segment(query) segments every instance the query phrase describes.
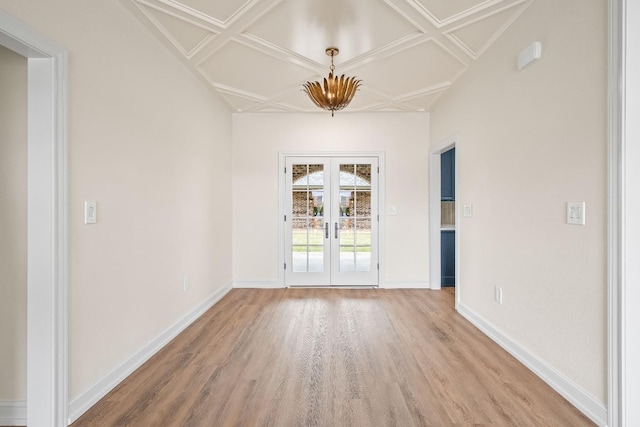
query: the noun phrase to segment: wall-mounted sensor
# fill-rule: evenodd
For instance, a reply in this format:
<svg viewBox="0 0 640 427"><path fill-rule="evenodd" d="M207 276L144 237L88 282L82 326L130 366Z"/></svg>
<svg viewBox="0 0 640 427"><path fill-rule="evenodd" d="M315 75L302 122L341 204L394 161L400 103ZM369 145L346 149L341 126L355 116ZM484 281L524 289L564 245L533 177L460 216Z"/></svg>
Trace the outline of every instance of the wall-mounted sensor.
<svg viewBox="0 0 640 427"><path fill-rule="evenodd" d="M519 71L528 66L532 62L540 58L541 56L541 44L538 40L522 50L518 56L517 63Z"/></svg>

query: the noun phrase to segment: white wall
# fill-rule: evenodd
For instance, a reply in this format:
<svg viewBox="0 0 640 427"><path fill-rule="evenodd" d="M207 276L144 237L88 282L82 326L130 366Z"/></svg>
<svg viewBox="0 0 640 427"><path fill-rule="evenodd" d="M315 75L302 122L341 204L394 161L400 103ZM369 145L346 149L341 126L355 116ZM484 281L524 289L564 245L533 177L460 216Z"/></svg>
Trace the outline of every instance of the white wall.
<svg viewBox="0 0 640 427"><path fill-rule="evenodd" d="M27 86L27 59L5 48L0 45L0 273L0 345L0 400L21 401L26 399L26 367L27 295L26 275L27 271Z"/></svg>
<svg viewBox="0 0 640 427"><path fill-rule="evenodd" d="M231 283L231 230L217 225L231 222L231 116L226 106L208 90L118 2L87 2L79 0L37 0L26 2L0 1L1 8L69 49L69 158L70 202L70 402L76 398L214 293ZM83 200L95 200L98 204L98 224L83 225ZM183 293L182 286L184 274L190 276L190 290Z"/></svg>
<svg viewBox="0 0 640 427"><path fill-rule="evenodd" d="M599 0L537 0L456 86L446 94L433 111L431 140L436 143L457 132L460 136L457 152L460 162L459 205L473 203L473 217L461 220L460 275L460 303L534 355L603 405L606 400L606 349L607 254L606 250L607 72L607 3ZM537 39L542 42L542 58L522 71L517 71L516 60L519 51ZM566 225L566 201L586 201L586 226ZM504 305L494 302L494 286L504 287Z"/></svg>
<svg viewBox="0 0 640 427"><path fill-rule="evenodd" d="M277 284L279 267L278 258L278 164L279 152L320 152L339 151L346 152L384 151L386 156L386 200L382 201L386 205L397 205L398 216L385 216L385 259L381 259L382 282L390 286L415 285L428 286L428 149L429 115L425 113L405 114L382 113L359 114L339 112L332 118L329 113L307 114L233 114L233 277L236 284L259 282Z"/></svg>

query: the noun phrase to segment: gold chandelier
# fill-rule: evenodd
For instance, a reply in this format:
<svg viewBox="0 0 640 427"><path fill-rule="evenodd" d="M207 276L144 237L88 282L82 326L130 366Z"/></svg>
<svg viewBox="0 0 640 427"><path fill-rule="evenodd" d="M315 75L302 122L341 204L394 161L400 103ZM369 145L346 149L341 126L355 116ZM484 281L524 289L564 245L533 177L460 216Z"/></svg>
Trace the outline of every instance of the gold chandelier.
<svg viewBox="0 0 640 427"><path fill-rule="evenodd" d="M360 85L361 81L354 77L336 76L333 75L335 67L333 61L334 56L339 55L339 49L334 47L328 47L325 52L331 57L331 65L328 77L324 79L324 85L318 81L314 82L306 82L303 86L303 90L316 105L321 108L326 110L330 110L333 118L335 110L340 110L346 107L351 101Z"/></svg>

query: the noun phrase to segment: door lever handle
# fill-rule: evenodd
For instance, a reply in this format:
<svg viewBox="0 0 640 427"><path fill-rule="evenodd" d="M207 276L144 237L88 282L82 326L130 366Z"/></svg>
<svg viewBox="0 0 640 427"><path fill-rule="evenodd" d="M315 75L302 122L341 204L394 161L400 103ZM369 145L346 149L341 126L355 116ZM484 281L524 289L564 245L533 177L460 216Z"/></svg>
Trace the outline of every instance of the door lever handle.
<svg viewBox="0 0 640 427"><path fill-rule="evenodd" d="M329 223L327 222L325 222L325 238L329 238Z"/></svg>
<svg viewBox="0 0 640 427"><path fill-rule="evenodd" d="M338 224L336 221L335 226L335 237L337 240L338 236Z"/></svg>

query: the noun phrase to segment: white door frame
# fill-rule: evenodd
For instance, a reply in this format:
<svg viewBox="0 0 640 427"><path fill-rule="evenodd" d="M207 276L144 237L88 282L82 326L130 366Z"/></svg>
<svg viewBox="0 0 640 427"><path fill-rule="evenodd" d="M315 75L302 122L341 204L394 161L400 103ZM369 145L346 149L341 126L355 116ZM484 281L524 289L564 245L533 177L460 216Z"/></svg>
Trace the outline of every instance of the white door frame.
<svg viewBox="0 0 640 427"><path fill-rule="evenodd" d="M431 147L429 153L429 238L430 264L429 268L430 274L430 289L441 289L441 154L455 147L459 142L459 135L454 135ZM456 200L455 224L455 272L456 276L455 293L455 299L456 309L458 304L461 281L460 282L459 265L460 235L459 200ZM460 172L459 163L459 155L455 155L455 178L456 194L459 183L459 176Z"/></svg>
<svg viewBox="0 0 640 427"><path fill-rule="evenodd" d="M286 257L284 236L285 232L284 217L286 209L285 205L286 197L285 169L287 157L377 157L380 170L378 177L378 207L380 218L378 225L378 261L380 265L378 272L378 288L384 288L385 254L385 215L382 215L385 211L385 152L378 151L372 152L317 152L279 151L278 174L279 178L278 185L278 206L279 211L278 220L278 281L281 287L285 287L285 273L284 266Z"/></svg>
<svg viewBox="0 0 640 427"><path fill-rule="evenodd" d="M28 62L28 208L27 322L27 424L32 427L58 427L67 425L68 396L67 283L68 272L67 187L67 165L66 144L67 122L67 51L45 36L0 10L0 44L27 58Z"/></svg>
<svg viewBox="0 0 640 427"><path fill-rule="evenodd" d="M640 54L636 48L640 38L640 29L636 24L640 18L640 5L637 1L623 0L609 0L609 166L608 273L608 426L613 427L626 427L640 425L640 408L637 404L640 398L640 338L637 332L640 328L640 315L638 308L640 301L640 267L636 261L640 256L640 225L637 220L637 213L640 208L640 168L640 125L637 118L640 114Z"/></svg>

